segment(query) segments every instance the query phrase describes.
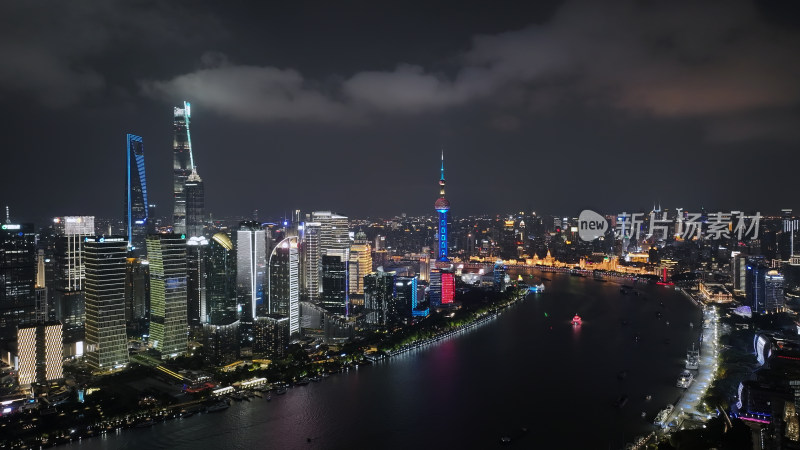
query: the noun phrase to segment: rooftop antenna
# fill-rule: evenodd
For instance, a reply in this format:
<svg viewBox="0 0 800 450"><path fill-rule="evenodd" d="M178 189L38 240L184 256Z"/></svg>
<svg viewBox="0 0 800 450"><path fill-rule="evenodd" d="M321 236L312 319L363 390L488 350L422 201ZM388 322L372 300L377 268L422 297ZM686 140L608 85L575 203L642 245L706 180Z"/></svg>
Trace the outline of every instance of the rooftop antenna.
<svg viewBox="0 0 800 450"><path fill-rule="evenodd" d="M7 204L5 208L6 216L5 223L9 224L11 223L10 218L10 209L8 205Z"/></svg>

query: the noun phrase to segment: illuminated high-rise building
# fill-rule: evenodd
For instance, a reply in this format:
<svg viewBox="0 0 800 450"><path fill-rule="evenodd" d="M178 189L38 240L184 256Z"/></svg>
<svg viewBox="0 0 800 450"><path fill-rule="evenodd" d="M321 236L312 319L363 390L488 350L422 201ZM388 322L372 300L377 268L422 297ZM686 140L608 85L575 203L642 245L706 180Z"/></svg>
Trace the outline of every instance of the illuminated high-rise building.
<svg viewBox="0 0 800 450"><path fill-rule="evenodd" d="M266 255L266 231L255 221L246 221L241 223L237 232L236 250L237 254L237 293L241 307L241 319L246 322L252 321L257 315L256 308L263 303L264 295L264 286L267 266Z"/></svg>
<svg viewBox="0 0 800 450"><path fill-rule="evenodd" d="M267 313L272 314L278 314L288 318L287 326L290 334L300 333L299 318L299 270L298 237L291 236L284 239L275 246L270 253L268 279L268 304Z"/></svg>
<svg viewBox="0 0 800 450"><path fill-rule="evenodd" d="M321 259L320 236L322 223L317 222L306 222L304 225L302 247L303 254L304 274L303 286L308 300L312 302L316 302L320 299L321 285Z"/></svg>
<svg viewBox="0 0 800 450"><path fill-rule="evenodd" d="M196 237L203 236L205 224L204 207L204 185L202 180L194 167L185 184L186 204L186 231L187 237Z"/></svg>
<svg viewBox="0 0 800 450"><path fill-rule="evenodd" d="M439 215L438 232L438 256L437 260L444 262L449 261L448 256L448 214L450 207L450 203L445 197L445 183L443 159L443 153L442 151L441 164L441 175L439 183L440 187L440 196L435 203L435 209Z"/></svg>
<svg viewBox="0 0 800 450"><path fill-rule="evenodd" d="M349 274L349 294L364 295L364 277L372 272L372 263L371 248L365 233L362 230L355 234L355 241L350 245Z"/></svg>
<svg viewBox="0 0 800 450"><path fill-rule="evenodd" d="M16 369L18 373L18 382L21 387L28 387L34 383L42 383L63 379L62 332L62 325L58 322L44 322L32 325L20 326L17 332L17 360Z"/></svg>
<svg viewBox="0 0 800 450"><path fill-rule="evenodd" d="M237 320L237 292L236 288L237 272L237 261L234 246L229 236L222 231L213 235L210 240L205 255L204 267L206 282L206 306L201 308L200 314L202 322L217 325L228 325Z"/></svg>
<svg viewBox="0 0 800 450"><path fill-rule="evenodd" d="M379 267L377 272L369 274L364 277L365 302L366 322L369 324L382 326L387 324L389 313L389 305L394 294L395 272L385 272Z"/></svg>
<svg viewBox="0 0 800 450"><path fill-rule="evenodd" d="M65 216L54 219L54 229L56 233L54 256L54 265L55 287L54 292L55 318L63 323L65 333L70 341L78 339L84 324L85 318L84 282L85 278L84 244L85 238L95 235L95 225L94 216Z"/></svg>
<svg viewBox="0 0 800 450"><path fill-rule="evenodd" d="M174 113L173 130L174 134L173 149L173 189L174 197L173 218L174 234L186 234L187 204L185 185L188 178L191 174L194 166L190 133L190 105L187 101L182 108L174 107Z"/></svg>
<svg viewBox="0 0 800 450"><path fill-rule="evenodd" d="M164 359L176 357L185 354L188 346L187 339L187 265L186 240L179 235L160 234L147 236L147 250L150 272L150 290L151 304L150 327L150 341Z"/></svg>
<svg viewBox="0 0 800 450"><path fill-rule="evenodd" d="M31 323L35 320L35 300L36 262L37 254L35 244L34 224L21 224L3 223L0 227L0 337L11 337L15 335L17 325L23 325Z"/></svg>
<svg viewBox="0 0 800 450"><path fill-rule="evenodd" d="M765 310L771 313L783 311L785 306L784 285L784 277L776 270L771 270L766 273L764 281L765 297Z"/></svg>
<svg viewBox="0 0 800 450"><path fill-rule="evenodd" d="M347 273L346 262L343 262L341 257L337 255L326 255L322 257L322 292L321 305L330 311L337 314L347 314Z"/></svg>
<svg viewBox="0 0 800 450"><path fill-rule="evenodd" d="M125 279L126 275L127 237L115 237L84 238L85 274L85 333L86 349L85 360L92 370L102 372L118 370L128 365L128 354L125 315Z"/></svg>
<svg viewBox="0 0 800 450"><path fill-rule="evenodd" d="M187 247L187 301L188 321L191 326L199 326L204 320L207 307L207 282L205 266L206 255L209 244L209 240L202 236L194 236L187 239L186 243Z"/></svg>
<svg viewBox="0 0 800 450"><path fill-rule="evenodd" d="M125 225L129 248L136 256L142 256L146 253L145 240L150 224L148 197L146 181L142 137L127 133L127 162L125 200L126 209L125 218ZM94 230L90 233L94 235Z"/></svg>

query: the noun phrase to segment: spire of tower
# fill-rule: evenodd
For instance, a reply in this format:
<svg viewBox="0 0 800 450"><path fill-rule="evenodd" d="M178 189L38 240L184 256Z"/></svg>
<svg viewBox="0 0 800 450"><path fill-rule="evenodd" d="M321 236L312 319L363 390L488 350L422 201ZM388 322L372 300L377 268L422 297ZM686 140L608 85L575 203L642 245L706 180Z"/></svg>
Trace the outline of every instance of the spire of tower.
<svg viewBox="0 0 800 450"><path fill-rule="evenodd" d="M442 148L441 155L441 180L444 180L444 163L443 150Z"/></svg>

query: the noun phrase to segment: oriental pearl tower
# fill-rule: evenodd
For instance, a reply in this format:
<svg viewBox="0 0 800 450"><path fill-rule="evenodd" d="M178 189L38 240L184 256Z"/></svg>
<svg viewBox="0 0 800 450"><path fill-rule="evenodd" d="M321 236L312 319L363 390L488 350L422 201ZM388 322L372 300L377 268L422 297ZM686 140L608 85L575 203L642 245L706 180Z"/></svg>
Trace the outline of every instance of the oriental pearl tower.
<svg viewBox="0 0 800 450"><path fill-rule="evenodd" d="M435 209L439 215L438 237L439 245L438 256L437 261L448 262L448 231L447 218L450 207L450 203L445 197L445 182L444 171L443 152L442 150L441 163L441 177L439 181L440 189L440 196L435 202Z"/></svg>

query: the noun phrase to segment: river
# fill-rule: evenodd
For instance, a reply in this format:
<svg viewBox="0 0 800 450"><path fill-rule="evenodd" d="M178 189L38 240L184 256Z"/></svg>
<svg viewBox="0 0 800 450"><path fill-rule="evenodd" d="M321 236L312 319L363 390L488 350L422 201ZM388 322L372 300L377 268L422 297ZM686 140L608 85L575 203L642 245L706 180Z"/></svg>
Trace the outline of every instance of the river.
<svg viewBox="0 0 800 450"><path fill-rule="evenodd" d="M640 295L621 295L619 283L553 273L533 273L551 280L545 281L546 293L530 295L494 320L448 340L395 357L390 360L329 377L322 382L291 388L286 395L232 404L227 411L164 422L145 429L133 429L69 445L75 450L160 448L167 449L229 448L324 449L381 448L498 448L501 436L513 436L512 448L616 449L655 428L651 424L654 415L668 403L674 403L682 391L674 385L683 365L687 347L700 335L701 311L671 286L635 285ZM623 394L630 398L621 409L612 405ZM573 327L570 322L575 313L584 319L581 327Z"/></svg>

